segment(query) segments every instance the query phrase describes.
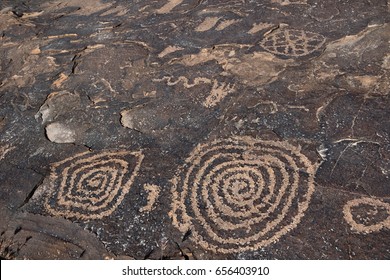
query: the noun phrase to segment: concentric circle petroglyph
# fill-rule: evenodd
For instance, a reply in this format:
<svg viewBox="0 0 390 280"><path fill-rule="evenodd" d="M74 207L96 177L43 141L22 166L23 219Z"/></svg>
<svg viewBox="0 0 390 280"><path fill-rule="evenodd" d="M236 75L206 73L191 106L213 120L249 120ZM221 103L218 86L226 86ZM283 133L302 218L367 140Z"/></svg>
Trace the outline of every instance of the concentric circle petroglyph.
<svg viewBox="0 0 390 280"><path fill-rule="evenodd" d="M286 28L282 28L274 31L265 36L261 42L261 46L268 51L274 54L287 56L294 57L298 57L307 55L319 49L323 45L325 41L325 37L319 34L302 30L290 29Z"/></svg>
<svg viewBox="0 0 390 280"><path fill-rule="evenodd" d="M122 201L129 190L139 169L144 156L139 152L115 151L117 152L108 152L94 153L88 152L79 154L52 165L51 174L49 179L50 184L45 206L48 212L53 215L84 220L97 219L110 215L118 206Z"/></svg>
<svg viewBox="0 0 390 280"><path fill-rule="evenodd" d="M390 229L390 204L382 201L378 199L366 197L367 198L360 198L351 200L346 203L343 210L345 220L351 226L352 230L362 233L366 233L377 232L385 228Z"/></svg>
<svg viewBox="0 0 390 280"><path fill-rule="evenodd" d="M218 253L233 253L259 249L274 242L298 225L308 207L314 188L314 176L315 168L309 160L302 154L298 148L285 142L265 141L247 137L237 137L223 140L216 140L210 143L200 145L195 149L187 160L185 166L180 170L180 174L173 179L172 202L172 209L170 213L173 223L180 231L184 233L191 229L191 238L203 248Z"/></svg>

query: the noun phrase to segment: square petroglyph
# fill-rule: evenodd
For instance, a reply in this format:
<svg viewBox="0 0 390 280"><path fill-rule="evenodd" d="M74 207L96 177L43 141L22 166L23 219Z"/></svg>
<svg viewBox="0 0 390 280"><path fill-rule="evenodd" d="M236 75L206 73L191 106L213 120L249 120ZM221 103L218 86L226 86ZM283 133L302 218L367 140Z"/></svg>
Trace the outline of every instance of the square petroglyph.
<svg viewBox="0 0 390 280"><path fill-rule="evenodd" d="M139 170L143 157L142 152L115 151L117 152L107 152L93 153L89 152L78 154L52 165L50 174L45 203L46 210L52 215L83 220L99 219L110 215L120 204L130 189Z"/></svg>
<svg viewBox="0 0 390 280"><path fill-rule="evenodd" d="M236 137L230 139L216 140L210 143L202 144L195 149L187 160L185 165L173 180L171 217L174 225L184 234L190 230L192 239L199 245L205 249L217 253L230 253L256 250L275 242L281 237L296 227L304 216L314 190L314 179L315 167L298 148L285 142L265 141L247 137Z"/></svg>

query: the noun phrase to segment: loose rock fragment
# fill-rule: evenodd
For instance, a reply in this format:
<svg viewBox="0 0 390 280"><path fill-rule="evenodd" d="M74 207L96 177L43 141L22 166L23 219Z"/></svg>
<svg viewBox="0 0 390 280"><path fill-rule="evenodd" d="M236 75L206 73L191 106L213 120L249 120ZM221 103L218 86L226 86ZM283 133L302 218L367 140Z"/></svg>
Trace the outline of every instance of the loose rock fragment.
<svg viewBox="0 0 390 280"><path fill-rule="evenodd" d="M59 123L52 123L46 126L46 135L48 139L52 142L57 143L74 143L76 140L76 134L74 130L63 124Z"/></svg>

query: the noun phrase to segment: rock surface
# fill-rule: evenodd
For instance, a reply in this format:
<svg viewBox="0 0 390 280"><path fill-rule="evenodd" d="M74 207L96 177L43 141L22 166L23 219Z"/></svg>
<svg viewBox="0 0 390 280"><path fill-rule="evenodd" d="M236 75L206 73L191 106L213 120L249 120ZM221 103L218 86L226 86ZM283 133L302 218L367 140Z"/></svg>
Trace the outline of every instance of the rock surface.
<svg viewBox="0 0 390 280"><path fill-rule="evenodd" d="M117 0L11 1L0 1L0 257L9 259L340 259L390 259L390 2L386 0L356 1L267 0L261 1L223 0L201 1L196 0L132 1Z"/></svg>

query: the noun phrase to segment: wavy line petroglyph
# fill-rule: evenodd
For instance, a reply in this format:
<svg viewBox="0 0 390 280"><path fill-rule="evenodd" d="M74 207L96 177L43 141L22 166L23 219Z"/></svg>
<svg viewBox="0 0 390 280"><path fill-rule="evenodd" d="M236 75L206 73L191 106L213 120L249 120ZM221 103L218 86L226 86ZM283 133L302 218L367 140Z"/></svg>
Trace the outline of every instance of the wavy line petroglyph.
<svg viewBox="0 0 390 280"><path fill-rule="evenodd" d="M171 12L176 6L180 5L183 1L184 0L168 0L168 2L166 4L156 11L159 14L165 14Z"/></svg>
<svg viewBox="0 0 390 280"><path fill-rule="evenodd" d="M390 204L374 198L363 198L355 199L351 200L346 203L343 210L345 220L351 226L352 230L356 231L360 233L366 233L377 232L383 229L390 229Z"/></svg>
<svg viewBox="0 0 390 280"><path fill-rule="evenodd" d="M155 204L157 200L160 193L160 187L156 185L150 184L146 184L145 183L144 188L148 193L147 201L147 205L146 205L140 209L140 212L148 212L152 211L155 207Z"/></svg>
<svg viewBox="0 0 390 280"><path fill-rule="evenodd" d="M182 168L173 180L171 212L169 214L175 227L184 233L191 229L191 239L204 249L217 253L234 253L255 250L278 241L284 235L296 227L304 216L314 190L314 182L315 166L302 154L298 148L285 142L267 141L260 140L249 137L236 137L228 139L218 140L197 146L186 161L186 165Z"/></svg>
<svg viewBox="0 0 390 280"><path fill-rule="evenodd" d="M175 78L168 76L166 76L161 79L153 79L154 82L165 82L169 86L173 86L178 84L181 82L184 87L188 89L197 86L201 84L213 84L209 94L206 99L202 104L205 108L211 108L215 106L220 102L230 93L234 92L234 85L224 83L224 82L219 83L217 80L213 80L203 77L198 77L194 79L193 83L190 82L189 79L183 76L178 77L177 80L172 80Z"/></svg>
<svg viewBox="0 0 390 280"><path fill-rule="evenodd" d="M156 82L166 82L168 86L173 86L179 84L181 81L185 88L191 88L198 85L203 84L211 84L212 82L212 80L204 77L198 77L194 79L193 83L190 83L189 79L186 77L182 76L178 77L176 81L172 80L174 79L174 77L166 76L161 79L154 79L151 81Z"/></svg>
<svg viewBox="0 0 390 280"><path fill-rule="evenodd" d="M108 152L94 153L88 152L79 154L52 165L51 170L49 188L46 199L45 206L46 210L52 215L83 220L98 219L110 215L120 204L129 190L138 172L144 156L139 152L115 151L117 152Z"/></svg>
<svg viewBox="0 0 390 280"><path fill-rule="evenodd" d="M287 56L294 57L298 57L307 55L321 48L321 47L325 42L325 37L319 34L302 30L291 29L287 28L280 28L266 35L260 44L264 49L274 54Z"/></svg>

